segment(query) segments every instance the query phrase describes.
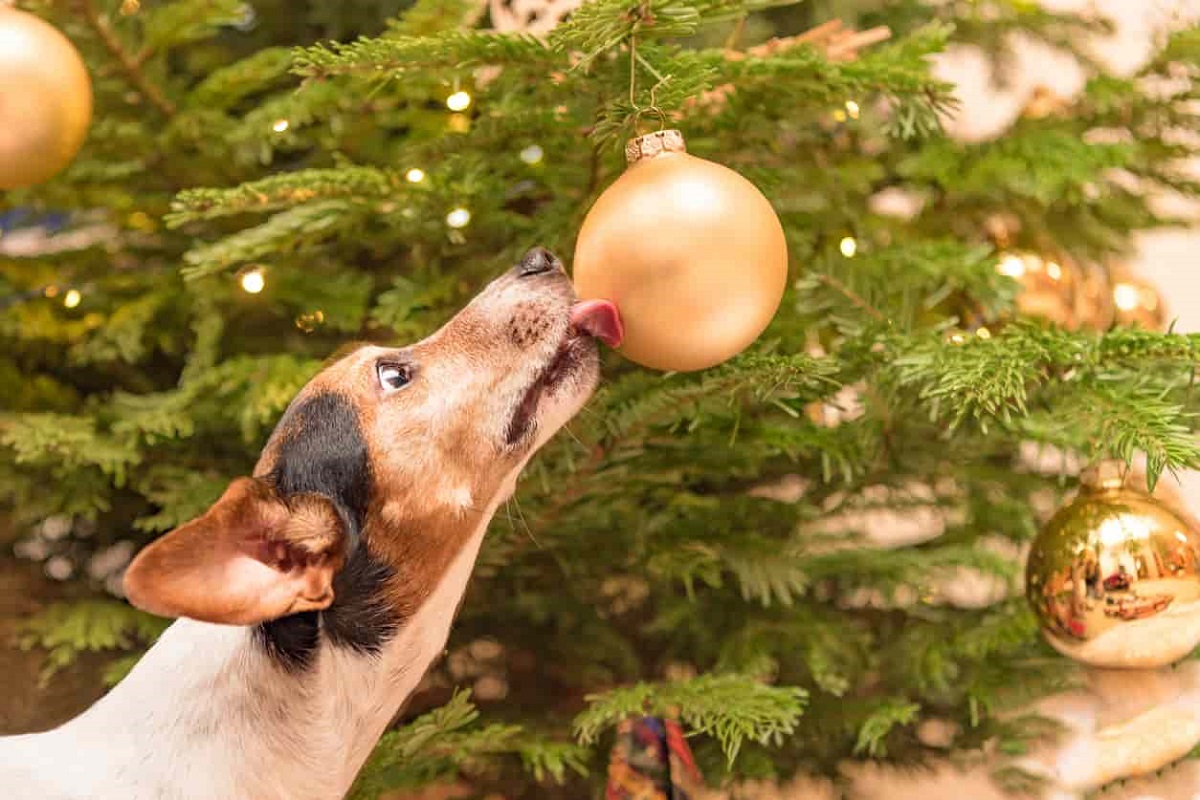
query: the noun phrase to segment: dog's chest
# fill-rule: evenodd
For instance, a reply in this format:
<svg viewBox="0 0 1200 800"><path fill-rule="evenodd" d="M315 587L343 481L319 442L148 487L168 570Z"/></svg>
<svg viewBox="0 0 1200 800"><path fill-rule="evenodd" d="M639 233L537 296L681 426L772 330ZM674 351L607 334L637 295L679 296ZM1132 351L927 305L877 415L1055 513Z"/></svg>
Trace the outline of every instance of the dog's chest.
<svg viewBox="0 0 1200 800"><path fill-rule="evenodd" d="M486 526L479 527L426 601L377 655L324 644L310 672L288 673L262 648L249 629L181 620L173 625L118 687L78 718L51 733L0 739L0 782L5 796L33 800L91 800L110 797L128 800L337 800L346 792L403 700L414 690L430 665L444 649L449 627L470 575Z"/></svg>

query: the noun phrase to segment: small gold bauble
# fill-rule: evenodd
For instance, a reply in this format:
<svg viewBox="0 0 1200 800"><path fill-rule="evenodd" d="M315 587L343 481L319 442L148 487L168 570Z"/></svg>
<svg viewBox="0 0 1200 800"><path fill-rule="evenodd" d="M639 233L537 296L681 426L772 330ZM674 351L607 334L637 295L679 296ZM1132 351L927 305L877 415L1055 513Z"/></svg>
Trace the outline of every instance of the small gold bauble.
<svg viewBox="0 0 1200 800"><path fill-rule="evenodd" d="M1103 271L1095 265L1079 263L1065 255L1042 255L1028 251L1011 251L1002 255L996 267L999 272L1017 281L1020 285L1017 301L1017 309L1020 316L1041 318L1067 329L1074 330L1083 328L1097 330L1108 328L1112 320L1112 302L1106 277Z"/></svg>
<svg viewBox="0 0 1200 800"><path fill-rule="evenodd" d="M782 226L769 202L753 184L731 169L687 154L681 134L674 129L634 139L627 145L628 169L594 204L583 224L574 256L574 281L580 298L610 300L619 308L625 335L620 351L636 363L663 370L686 371L711 367L737 354L757 338L773 318L786 288L788 254Z"/></svg>
<svg viewBox="0 0 1200 800"><path fill-rule="evenodd" d="M36 16L0 3L0 189L11 189L29 186L46 180L67 166L83 144L92 112L92 94L89 76L79 53L67 38L53 26Z"/></svg>
<svg viewBox="0 0 1200 800"><path fill-rule="evenodd" d="M1190 519L1147 494L1125 486L1123 464L1104 461L1085 472L1079 495L1056 513L1034 541L1026 569L1026 593L1046 639L1057 651L1087 665L1112 668L1147 668L1168 665L1188 655L1200 642L1200 532Z"/></svg>

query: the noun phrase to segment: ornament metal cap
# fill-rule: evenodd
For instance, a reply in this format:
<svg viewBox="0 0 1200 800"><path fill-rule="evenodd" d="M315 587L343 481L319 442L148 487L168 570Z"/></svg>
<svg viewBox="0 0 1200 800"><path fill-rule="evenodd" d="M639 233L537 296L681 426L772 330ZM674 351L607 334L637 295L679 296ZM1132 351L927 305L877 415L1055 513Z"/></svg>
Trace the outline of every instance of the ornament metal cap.
<svg viewBox="0 0 1200 800"><path fill-rule="evenodd" d="M666 153L687 153L686 146L681 130L669 129L637 137L628 141L625 148L625 152L628 165L632 165L641 161L653 158Z"/></svg>
<svg viewBox="0 0 1200 800"><path fill-rule="evenodd" d="M1080 475L1081 487L1088 491L1102 491L1122 488L1128 468L1125 462L1115 459L1107 459L1095 463L1084 469Z"/></svg>

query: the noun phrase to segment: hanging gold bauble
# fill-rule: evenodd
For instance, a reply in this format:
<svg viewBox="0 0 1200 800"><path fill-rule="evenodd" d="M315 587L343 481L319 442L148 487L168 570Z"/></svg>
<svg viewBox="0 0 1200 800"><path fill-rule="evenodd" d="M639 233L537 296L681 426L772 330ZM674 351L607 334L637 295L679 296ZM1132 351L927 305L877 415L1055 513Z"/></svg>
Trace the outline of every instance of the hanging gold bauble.
<svg viewBox="0 0 1200 800"><path fill-rule="evenodd" d="M1146 668L1168 665L1188 655L1200 642L1200 532L1192 520L1145 493L1124 485L1122 463L1104 462L1085 471L1078 496L1054 515L1034 541L1026 569L1026 593L1046 639L1056 650L1084 664L1111 668Z"/></svg>
<svg viewBox="0 0 1200 800"><path fill-rule="evenodd" d="M1106 275L1103 270L1094 265L1080 263L1063 255L1045 256L1029 251L1011 251L1003 254L996 268L1001 274L1011 277L1021 285L1017 299L1017 311L1021 316L1042 318L1069 330L1084 328L1098 330L1107 328L1112 322L1112 302Z"/></svg>
<svg viewBox="0 0 1200 800"><path fill-rule="evenodd" d="M1148 281L1133 276L1124 276L1117 279L1112 286L1112 301L1115 308L1115 321L1117 325L1138 327L1152 331L1162 331L1166 326L1168 315L1167 308L1156 287Z"/></svg>
<svg viewBox="0 0 1200 800"><path fill-rule="evenodd" d="M626 147L628 170L595 202L583 224L574 255L574 281L580 297L611 300L619 310L626 334L620 352L637 363L662 370L689 371L713 366L739 353L761 334L776 312L786 287L788 255L782 226L769 202L753 184L731 169L687 154L681 132L668 130L634 139Z"/></svg>
<svg viewBox="0 0 1200 800"><path fill-rule="evenodd" d="M90 80L80 54L66 37L53 26L36 16L0 3L0 189L11 189L29 186L46 180L67 166L83 144L92 112L92 94Z"/></svg>

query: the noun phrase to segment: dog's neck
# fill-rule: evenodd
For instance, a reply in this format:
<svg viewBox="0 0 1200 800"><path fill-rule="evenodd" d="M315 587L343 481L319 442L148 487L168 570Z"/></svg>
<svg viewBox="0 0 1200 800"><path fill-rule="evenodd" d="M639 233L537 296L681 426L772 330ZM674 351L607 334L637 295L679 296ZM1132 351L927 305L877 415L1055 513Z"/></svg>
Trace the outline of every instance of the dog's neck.
<svg viewBox="0 0 1200 800"><path fill-rule="evenodd" d="M378 655L322 644L314 664L301 674L288 672L266 651L251 629L181 620L172 625L123 682L84 714L51 733L0 740L0 785L32 788L20 797L87 798L97 797L256 800L334 800L344 795L389 722L445 646L451 622L464 593L491 513L489 508L432 592ZM14 778L5 772L11 768L23 771Z"/></svg>

